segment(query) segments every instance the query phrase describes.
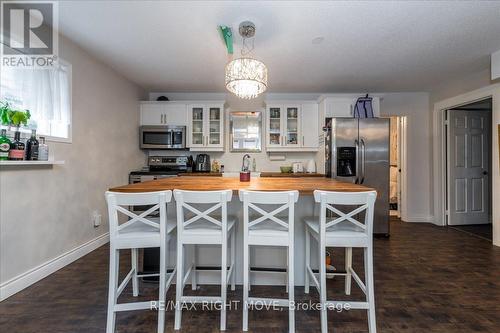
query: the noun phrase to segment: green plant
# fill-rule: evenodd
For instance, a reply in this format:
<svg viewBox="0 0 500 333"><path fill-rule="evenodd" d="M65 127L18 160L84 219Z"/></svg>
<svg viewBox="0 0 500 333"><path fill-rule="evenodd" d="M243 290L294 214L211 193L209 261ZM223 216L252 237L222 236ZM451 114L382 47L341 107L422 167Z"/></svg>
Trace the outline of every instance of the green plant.
<svg viewBox="0 0 500 333"><path fill-rule="evenodd" d="M18 127L22 124L26 127L31 116L29 110L21 111L12 108L8 102L0 102L0 120L3 125L12 125Z"/></svg>

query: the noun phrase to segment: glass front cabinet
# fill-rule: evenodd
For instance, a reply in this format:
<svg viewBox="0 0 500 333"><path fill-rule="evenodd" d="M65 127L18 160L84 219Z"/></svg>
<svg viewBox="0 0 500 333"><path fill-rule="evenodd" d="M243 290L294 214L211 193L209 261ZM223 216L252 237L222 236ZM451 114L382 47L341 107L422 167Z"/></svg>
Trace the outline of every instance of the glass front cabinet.
<svg viewBox="0 0 500 333"><path fill-rule="evenodd" d="M223 104L193 104L188 106L189 120L189 127L188 131L189 135L189 147L193 150L204 151L202 150L212 151L223 150L223 132L224 134L223 118L224 108Z"/></svg>
<svg viewBox="0 0 500 333"><path fill-rule="evenodd" d="M299 138L301 138L300 129L301 109L300 105L267 105L267 120L266 143L268 148L281 148L286 147L291 148L300 146L300 142Z"/></svg>

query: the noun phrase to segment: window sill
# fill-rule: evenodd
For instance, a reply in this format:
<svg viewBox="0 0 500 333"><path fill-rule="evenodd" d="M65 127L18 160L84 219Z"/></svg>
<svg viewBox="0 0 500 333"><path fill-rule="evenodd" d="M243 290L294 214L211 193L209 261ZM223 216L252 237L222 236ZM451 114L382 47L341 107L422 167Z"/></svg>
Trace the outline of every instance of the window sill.
<svg viewBox="0 0 500 333"><path fill-rule="evenodd" d="M43 166L50 165L48 166L57 165L62 165L66 162L61 160L35 161L28 161L25 160L21 161L0 161L0 166Z"/></svg>

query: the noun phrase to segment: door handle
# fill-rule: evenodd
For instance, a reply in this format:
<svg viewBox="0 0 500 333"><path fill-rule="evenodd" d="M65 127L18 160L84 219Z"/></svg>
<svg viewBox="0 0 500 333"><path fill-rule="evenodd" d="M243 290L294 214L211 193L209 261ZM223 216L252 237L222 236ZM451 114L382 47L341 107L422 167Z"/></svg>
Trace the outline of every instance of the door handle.
<svg viewBox="0 0 500 333"><path fill-rule="evenodd" d="M354 141L355 145L355 149L356 157L357 158L359 154L359 142L356 138ZM358 173L359 167L359 163L356 163L356 177L354 183L357 184L358 184L359 180L359 171Z"/></svg>
<svg viewBox="0 0 500 333"><path fill-rule="evenodd" d="M481 173L484 175L488 175L488 171L485 171L485 170Z"/></svg>
<svg viewBox="0 0 500 333"><path fill-rule="evenodd" d="M164 122L163 118L163 114L161 114L161 124L165 123Z"/></svg>
<svg viewBox="0 0 500 333"><path fill-rule="evenodd" d="M363 139L361 139L361 144L362 162L362 166L361 164L362 170L362 177L360 183L361 184L365 183L364 182L365 176L365 143Z"/></svg>

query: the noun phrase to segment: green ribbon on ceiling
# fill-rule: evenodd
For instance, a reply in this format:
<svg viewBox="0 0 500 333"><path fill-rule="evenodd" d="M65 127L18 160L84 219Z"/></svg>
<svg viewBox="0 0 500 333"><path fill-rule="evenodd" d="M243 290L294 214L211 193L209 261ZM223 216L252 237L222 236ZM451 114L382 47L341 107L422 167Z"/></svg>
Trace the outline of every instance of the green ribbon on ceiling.
<svg viewBox="0 0 500 333"><path fill-rule="evenodd" d="M233 46L232 31L230 27L224 26L219 26L219 29L221 33L227 49L228 54L233 54Z"/></svg>

